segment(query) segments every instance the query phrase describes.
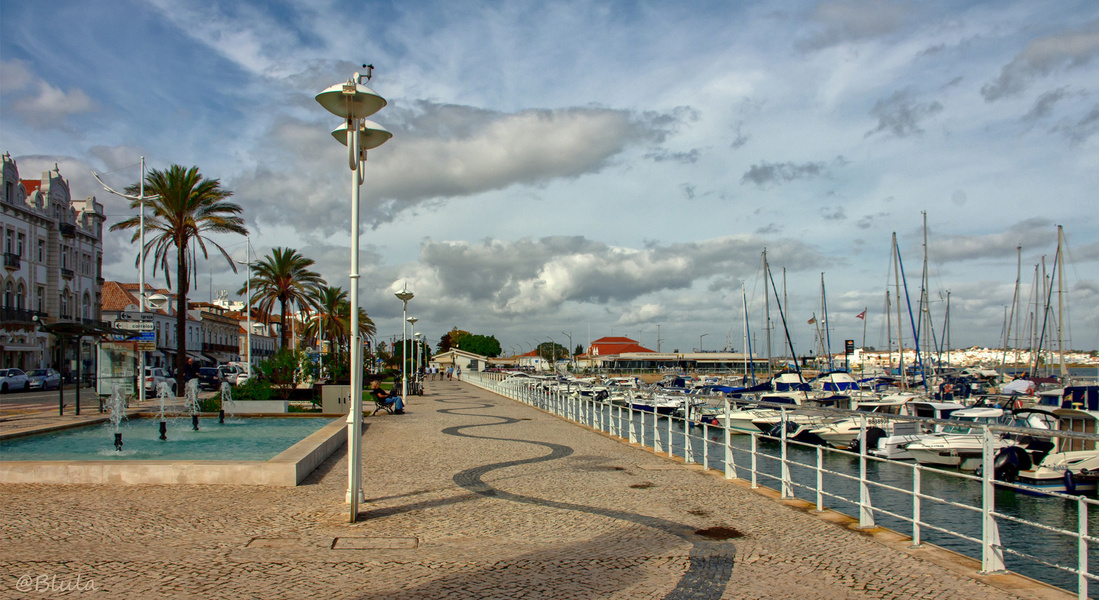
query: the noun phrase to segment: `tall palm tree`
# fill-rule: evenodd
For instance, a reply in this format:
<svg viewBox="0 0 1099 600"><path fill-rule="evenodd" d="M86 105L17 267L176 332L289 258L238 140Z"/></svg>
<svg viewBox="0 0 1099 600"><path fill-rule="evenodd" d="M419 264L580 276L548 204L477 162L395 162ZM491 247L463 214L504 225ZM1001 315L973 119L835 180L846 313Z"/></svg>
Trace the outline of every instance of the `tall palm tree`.
<svg viewBox="0 0 1099 600"><path fill-rule="evenodd" d="M313 291L313 304L315 308L315 312L305 326L303 331L303 335L320 340L326 340L331 344L333 353L338 356L347 343L350 329L347 317L349 303L347 299L347 292L338 287L327 286L318 288Z"/></svg>
<svg viewBox="0 0 1099 600"><path fill-rule="evenodd" d="M277 247L260 261L251 265L251 280L236 293L245 295L249 284L257 303L257 310L266 315L265 320L269 320L275 300L279 302L281 310L280 347L287 348L289 335L287 306L310 307L314 306L312 289L326 285L323 277L308 268L316 264L313 260L300 255L295 249Z"/></svg>
<svg viewBox="0 0 1099 600"><path fill-rule="evenodd" d="M338 287L327 286L314 289L313 304L316 313L305 326L304 334L319 339L327 339L335 348L335 353L341 353L348 347L350 334L350 304L347 299L347 292ZM360 307L359 314L360 336L372 336L376 330L374 323L367 315L366 311Z"/></svg>
<svg viewBox="0 0 1099 600"><path fill-rule="evenodd" d="M144 191L148 195L156 195L155 199L146 201L153 214L146 214L144 228L146 233L145 254L154 257L154 277L158 267L163 269L168 287L172 286L169 260L174 250L176 273L176 336L177 342L176 369L179 376L183 375L186 365L186 329L187 299L192 275L196 272L196 245L204 258L208 258L207 243L217 249L235 272L235 263L223 247L205 236L209 233L228 233L247 234L243 219L239 215L243 209L238 205L225 200L233 195L231 191L221 188L219 179L203 178L197 167L186 168L179 165L173 165L164 171L154 169L146 174ZM131 243L140 239L140 215L123 220L110 227L110 231L135 229ZM138 195L140 187L137 183L126 188L127 194ZM130 208L136 213L142 206L141 200L132 200Z"/></svg>

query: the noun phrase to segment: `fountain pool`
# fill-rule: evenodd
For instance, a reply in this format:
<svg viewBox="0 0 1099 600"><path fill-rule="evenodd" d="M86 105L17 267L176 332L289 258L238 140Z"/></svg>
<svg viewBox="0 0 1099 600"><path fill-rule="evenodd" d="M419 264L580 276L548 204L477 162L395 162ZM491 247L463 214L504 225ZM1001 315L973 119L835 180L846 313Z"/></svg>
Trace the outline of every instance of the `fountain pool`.
<svg viewBox="0 0 1099 600"><path fill-rule="evenodd" d="M159 420L152 418L131 418L118 425L124 443L120 451L115 449L112 424L99 423L76 428L0 438L0 483L93 484L203 484L295 486L346 442L346 418L317 417L247 418L228 419L222 424L212 416L200 419L199 430L193 429L190 420L182 418L168 419L167 440L160 440Z"/></svg>
<svg viewBox="0 0 1099 600"><path fill-rule="evenodd" d="M5 461L102 460L268 460L330 423L333 419L319 418L247 418L228 419L222 424L215 417L199 419L199 431L194 431L189 420L169 419L165 441L159 440L158 419L132 419L124 421L115 428L109 423L50 432L0 441L0 459ZM116 430L121 433L124 444L121 451L115 451L113 434Z"/></svg>

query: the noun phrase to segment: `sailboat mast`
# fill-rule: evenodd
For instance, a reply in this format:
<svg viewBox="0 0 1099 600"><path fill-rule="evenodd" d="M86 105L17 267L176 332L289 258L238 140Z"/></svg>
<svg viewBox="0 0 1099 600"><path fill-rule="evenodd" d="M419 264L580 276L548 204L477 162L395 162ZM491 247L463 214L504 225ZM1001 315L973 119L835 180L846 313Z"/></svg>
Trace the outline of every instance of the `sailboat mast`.
<svg viewBox="0 0 1099 600"><path fill-rule="evenodd" d="M903 323L901 319L901 309L899 300L900 292L899 253L897 246L896 232L892 232L892 249L894 265L895 289L897 299L898 297L897 308L898 334L898 371L900 375L901 387L902 390L907 390L907 380L905 372L903 355Z"/></svg>
<svg viewBox="0 0 1099 600"><path fill-rule="evenodd" d="M1056 268L1058 281L1058 311L1057 324L1059 361L1060 367L1061 383L1066 385L1068 372L1065 360L1065 356L1063 334L1063 308L1064 284L1063 279L1064 269L1063 242L1063 226L1057 225L1058 238L1057 255L1058 264Z"/></svg>
<svg viewBox="0 0 1099 600"><path fill-rule="evenodd" d="M771 329L771 323L769 305L769 285L767 285L769 277L769 266L767 260L766 250L764 247L763 254L763 267L765 283L764 287L765 295L765 327L767 354L768 379L773 379L772 356Z"/></svg>

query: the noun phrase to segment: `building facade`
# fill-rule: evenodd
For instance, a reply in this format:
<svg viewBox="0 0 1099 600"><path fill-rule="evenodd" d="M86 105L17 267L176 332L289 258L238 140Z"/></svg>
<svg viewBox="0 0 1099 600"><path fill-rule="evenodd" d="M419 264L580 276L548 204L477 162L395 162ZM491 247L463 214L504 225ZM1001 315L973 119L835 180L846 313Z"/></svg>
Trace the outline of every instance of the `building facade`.
<svg viewBox="0 0 1099 600"><path fill-rule="evenodd" d="M0 247L4 255L4 267L0 277L0 302L0 366L30 369L51 366L66 374L75 371L77 359L82 361L81 370L88 373L94 361L94 343L89 337L65 349L65 357L50 335L39 330L38 323L78 322L91 325L100 322L102 295L102 234L105 217L102 205L92 195L79 201L72 198L69 183L56 168L42 173L40 179L21 179L17 164L7 152L2 155L3 194L0 198Z"/></svg>

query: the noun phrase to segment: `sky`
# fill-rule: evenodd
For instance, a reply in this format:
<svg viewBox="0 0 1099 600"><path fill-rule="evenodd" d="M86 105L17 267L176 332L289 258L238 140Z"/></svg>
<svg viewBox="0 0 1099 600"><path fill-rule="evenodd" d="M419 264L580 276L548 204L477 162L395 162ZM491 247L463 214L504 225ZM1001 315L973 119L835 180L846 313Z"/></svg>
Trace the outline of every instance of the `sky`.
<svg viewBox="0 0 1099 600"><path fill-rule="evenodd" d="M894 346L897 292L891 248L895 233L908 289L900 288L903 320L918 306L925 265L932 330L952 347L1001 346L1007 321L1013 342L1034 320L1034 278L1064 276L1062 335L1066 349L1099 350L1099 3L1088 1L902 2L861 0L761 2L523 2L113 0L108 2L0 0L0 150L15 157L24 180L57 166L77 198L93 195L104 205L109 225L130 216L127 202L102 190L91 171L117 190L138 180L141 155L151 169L193 165L228 189L242 209L257 258L286 246L313 260L329 284L350 289L351 186L345 148L329 135L341 121L315 102L316 94L373 64L371 86L389 105L370 118L394 133L391 141L369 153L361 198L360 299L384 340L401 334L402 304L393 294L406 287L415 294L407 309L432 344L453 327L498 338L506 353L526 351L547 340L573 348L603 336L627 336L660 351L744 350L746 323L755 353L765 352L764 250L796 353L820 353L817 329L825 321L832 351L841 352L844 339L886 348L886 292L892 297ZM215 254L200 262L191 300L208 300L224 289L235 299L245 277ZM104 239L104 278L137 282L137 248L128 234L110 233ZM237 260L248 260L244 238L214 237ZM772 292L773 349L782 355L782 320ZM1064 226L1064 270L1054 272L1058 225Z"/></svg>

